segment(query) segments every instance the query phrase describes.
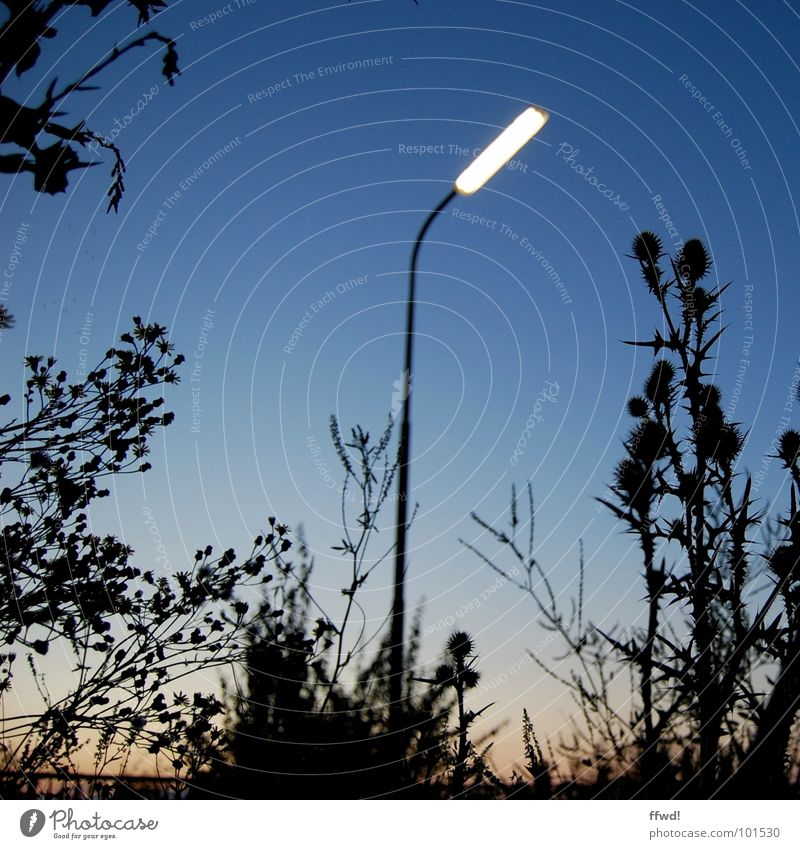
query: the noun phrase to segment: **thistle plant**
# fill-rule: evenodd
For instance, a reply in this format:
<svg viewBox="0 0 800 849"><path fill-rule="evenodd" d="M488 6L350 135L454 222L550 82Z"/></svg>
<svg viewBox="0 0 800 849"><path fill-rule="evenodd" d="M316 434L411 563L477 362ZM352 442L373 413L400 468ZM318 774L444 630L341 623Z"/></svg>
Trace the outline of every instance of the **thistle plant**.
<svg viewBox="0 0 800 849"><path fill-rule="evenodd" d="M443 689L452 688L456 695L457 718L455 757L450 794L456 798L465 791L471 762L481 769L485 767L482 756L478 753L469 738L469 730L473 723L489 706L475 712L465 709L465 693L477 686L480 676L476 668L477 659L472 638L466 632L456 631L449 637L446 647L447 662L437 667L435 682L438 687Z"/></svg>
<svg viewBox="0 0 800 849"><path fill-rule="evenodd" d="M643 555L648 614L646 627L625 643L613 642L625 659L636 668L640 683L641 773L645 782L656 782L663 765L663 741L670 726L688 719L698 737L692 776L684 775L688 792L706 797L724 785L722 740L727 737L740 752L755 723L757 740L765 725L765 707L774 697L784 704L777 687L770 698L761 699L751 681L753 665L774 649L777 634L766 634L763 624L769 611L778 611L777 623L784 621L780 662L792 638L794 542L789 541L766 558L778 580L765 603L757 606L747 588L761 565L753 555L750 531L764 518L755 511L749 476L739 474L735 468L745 439L741 426L723 414L721 389L709 380L717 343L723 332L720 299L730 284L708 288L699 284L709 275L713 263L699 239L689 239L674 258L667 256L657 235L644 231L633 240L633 256L660 310L665 335L657 329L651 339L626 343L652 349L655 360L641 396L630 399L627 410L636 421L625 444L626 456L617 467L610 498L600 499L639 540ZM662 613L667 606L686 612L686 627L676 635ZM787 433L780 451L787 469L796 462L796 437ZM656 706L656 688L663 696L674 693L666 708ZM797 690L793 675L784 675L786 689ZM794 530L794 497L787 526ZM784 602L783 617L777 609L781 598Z"/></svg>
<svg viewBox="0 0 800 849"><path fill-rule="evenodd" d="M784 529L784 538L767 553L765 560L775 588L772 594L779 593L783 611L768 626L763 616L755 632L755 646L767 661L777 669L769 695L760 697L749 688L744 696L751 706L755 729L751 743L737 772L736 790L749 792L755 785L776 796L786 793L787 767L792 767L788 753L791 745L793 725L800 706L800 595L800 509L797 502L800 489L800 468L797 461L800 448L800 433L789 429L780 439L777 455L791 479L790 507L787 515L779 519L778 526Z"/></svg>
<svg viewBox="0 0 800 849"><path fill-rule="evenodd" d="M674 256L667 256L657 235L644 231L633 241L632 254L659 312L660 324L651 337L626 343L652 352L654 358L640 393L629 399L626 410L633 421L607 494L599 499L637 541L642 556L645 614L642 623L628 629L596 627L583 613L583 567L571 611L562 612L548 574L535 557L533 500L529 484L528 547L520 543L515 494L512 490L510 533L472 516L500 551L491 557L471 542L466 547L534 601L537 620L566 646L551 665L531 653L532 661L571 692L578 708L572 741L562 742L562 751L573 756L573 781L555 792L578 792L576 782L593 781L591 792L641 796L784 795L790 792L787 762L800 702L800 466L800 432L789 430L782 435L776 453L790 481L790 508L777 524L778 537L765 546L756 538L767 517L754 501L751 478L738 470L745 439L744 428L724 413L722 393L712 379L719 341L723 333L721 299L728 286L707 286L713 262L699 239L689 239ZM630 678L629 715L611 695L623 672ZM522 580L498 562L506 556L521 568Z"/></svg>

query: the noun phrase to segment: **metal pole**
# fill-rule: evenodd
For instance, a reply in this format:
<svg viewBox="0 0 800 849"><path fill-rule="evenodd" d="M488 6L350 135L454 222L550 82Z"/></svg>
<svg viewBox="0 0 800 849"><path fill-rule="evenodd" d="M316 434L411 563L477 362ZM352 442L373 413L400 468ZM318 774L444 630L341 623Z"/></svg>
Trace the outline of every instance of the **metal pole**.
<svg viewBox="0 0 800 849"><path fill-rule="evenodd" d="M398 496L396 524L394 591L391 621L389 694L390 698L390 721L391 731L396 733L401 730L401 719L403 712L404 624L405 607L404 596L404 586L406 571L406 538L408 518L411 420L411 389L415 308L416 261L421 244L434 219L457 194L452 190L429 215L417 235L411 257L405 338L405 361L402 375L401 398L403 405L398 461Z"/></svg>

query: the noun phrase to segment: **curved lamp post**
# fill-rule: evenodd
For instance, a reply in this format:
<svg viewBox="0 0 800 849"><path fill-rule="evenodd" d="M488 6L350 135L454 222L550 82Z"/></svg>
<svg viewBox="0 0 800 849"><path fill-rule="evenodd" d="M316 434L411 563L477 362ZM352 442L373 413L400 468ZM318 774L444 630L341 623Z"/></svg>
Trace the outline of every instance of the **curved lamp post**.
<svg viewBox="0 0 800 849"><path fill-rule="evenodd" d="M411 386L415 308L416 263L421 243L434 220L457 194L470 195L477 191L495 174L542 128L549 118L549 113L530 105L490 144L485 148L459 176L450 192L428 216L417 235L411 256L405 339L405 360L402 375L401 398L403 405L398 464L399 468L395 556L394 591L391 620L390 671L390 711L392 730L399 730L398 718L403 714L403 679L404 618L405 614L404 587L406 568L406 542L409 494Z"/></svg>

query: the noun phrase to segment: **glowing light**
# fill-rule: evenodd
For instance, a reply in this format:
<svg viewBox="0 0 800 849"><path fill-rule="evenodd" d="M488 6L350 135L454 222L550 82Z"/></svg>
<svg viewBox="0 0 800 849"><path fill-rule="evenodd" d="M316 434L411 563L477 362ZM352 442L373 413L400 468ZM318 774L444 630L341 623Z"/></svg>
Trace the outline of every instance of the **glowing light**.
<svg viewBox="0 0 800 849"><path fill-rule="evenodd" d="M461 174L455 182L455 190L462 195L468 195L477 191L495 174L542 128L549 118L549 114L545 111L530 105L493 141L489 144Z"/></svg>

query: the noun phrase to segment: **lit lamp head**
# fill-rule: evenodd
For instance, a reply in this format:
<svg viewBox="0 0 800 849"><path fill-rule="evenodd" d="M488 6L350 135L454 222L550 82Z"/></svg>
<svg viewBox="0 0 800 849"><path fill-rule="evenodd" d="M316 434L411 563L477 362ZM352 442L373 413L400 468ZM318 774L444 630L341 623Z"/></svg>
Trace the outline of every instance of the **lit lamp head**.
<svg viewBox="0 0 800 849"><path fill-rule="evenodd" d="M459 176L455 182L455 189L459 194L468 195L477 191L507 163L544 125L550 116L547 112L534 106L529 106L495 139L487 146Z"/></svg>

